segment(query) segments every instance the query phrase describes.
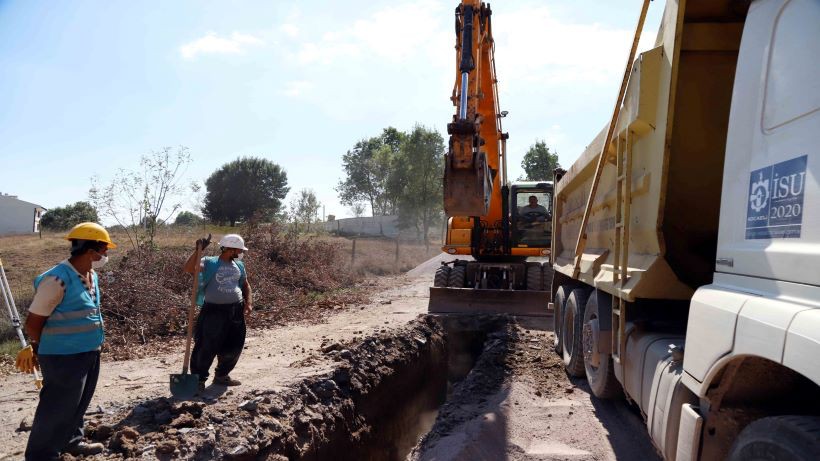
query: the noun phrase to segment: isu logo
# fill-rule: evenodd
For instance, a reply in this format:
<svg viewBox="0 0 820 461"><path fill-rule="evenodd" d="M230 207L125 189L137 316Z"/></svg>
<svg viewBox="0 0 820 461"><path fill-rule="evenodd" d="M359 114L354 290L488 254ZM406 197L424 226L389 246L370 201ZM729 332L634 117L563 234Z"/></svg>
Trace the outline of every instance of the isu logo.
<svg viewBox="0 0 820 461"><path fill-rule="evenodd" d="M749 198L751 208L756 212L759 212L766 208L769 198L769 179L763 179L763 175L761 171L758 181L757 181L752 184L750 197Z"/></svg>

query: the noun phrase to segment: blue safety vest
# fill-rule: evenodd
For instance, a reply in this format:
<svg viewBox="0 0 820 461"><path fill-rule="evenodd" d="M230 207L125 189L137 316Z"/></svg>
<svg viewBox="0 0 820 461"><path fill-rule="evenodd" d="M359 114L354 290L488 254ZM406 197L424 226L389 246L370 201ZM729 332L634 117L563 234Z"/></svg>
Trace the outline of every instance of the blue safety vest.
<svg viewBox="0 0 820 461"><path fill-rule="evenodd" d="M46 321L41 334L38 353L48 355L63 355L87 352L97 350L104 341L103 322L100 310L100 296L97 273L92 273L92 281L96 296L93 301L79 274L65 263L60 263L37 277L34 282L35 291L44 278L48 276L56 277L64 283L65 289L63 299Z"/></svg>
<svg viewBox="0 0 820 461"><path fill-rule="evenodd" d="M202 259L204 268L199 272L197 298L196 302L198 306L204 306L205 289L217 272L219 267L219 256L207 256ZM244 284L246 276L244 263L241 261L234 260L233 262L237 265L240 271L240 276L239 283L240 289Z"/></svg>

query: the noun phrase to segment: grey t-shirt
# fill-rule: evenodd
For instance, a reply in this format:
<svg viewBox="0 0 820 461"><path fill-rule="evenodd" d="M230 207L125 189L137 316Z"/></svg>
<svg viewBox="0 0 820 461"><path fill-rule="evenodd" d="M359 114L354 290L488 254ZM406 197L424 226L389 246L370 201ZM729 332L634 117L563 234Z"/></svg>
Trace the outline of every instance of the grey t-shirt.
<svg viewBox="0 0 820 461"><path fill-rule="evenodd" d="M545 207L541 205L536 205L535 207L531 207L528 205L519 207L518 213L523 216L527 213L534 212L538 213L544 216L548 215Z"/></svg>
<svg viewBox="0 0 820 461"><path fill-rule="evenodd" d="M241 273L237 265L232 261L227 263L219 259L219 266L215 274L205 287L205 302L213 304L231 304L236 303L242 300L242 292L239 284Z"/></svg>

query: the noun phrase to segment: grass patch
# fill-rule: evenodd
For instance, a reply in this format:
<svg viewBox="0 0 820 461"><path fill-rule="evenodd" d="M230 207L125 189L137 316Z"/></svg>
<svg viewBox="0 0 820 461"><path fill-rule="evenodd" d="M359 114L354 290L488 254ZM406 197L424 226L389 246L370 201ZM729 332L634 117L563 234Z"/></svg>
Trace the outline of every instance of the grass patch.
<svg viewBox="0 0 820 461"><path fill-rule="evenodd" d="M15 339L13 340L8 340L0 341L0 356L16 357L21 348L19 340Z"/></svg>

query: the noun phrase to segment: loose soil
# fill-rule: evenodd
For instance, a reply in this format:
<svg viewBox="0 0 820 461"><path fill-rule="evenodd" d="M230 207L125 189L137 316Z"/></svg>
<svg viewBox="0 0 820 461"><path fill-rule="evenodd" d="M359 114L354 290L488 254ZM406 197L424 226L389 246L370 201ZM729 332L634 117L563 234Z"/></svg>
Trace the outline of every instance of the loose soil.
<svg viewBox="0 0 820 461"><path fill-rule="evenodd" d="M452 325L424 316L432 273L440 262L435 258L404 275L377 279L372 303L339 309L321 319L251 332L234 376L244 384L233 389L210 385L204 398L182 403L169 398L168 376L181 368L181 348L150 358L104 363L97 392L87 415L89 439L104 441L107 451L94 459L403 459L426 460L657 459L639 415L621 401L603 402L592 400L584 381L569 381L551 347L552 335L543 323L520 324L511 319L489 319L483 329L466 375L454 373L453 352L457 347ZM36 406L37 395L28 377L17 374L0 378L0 459L20 459L28 436L27 429ZM449 391L446 404L437 409Z"/></svg>

